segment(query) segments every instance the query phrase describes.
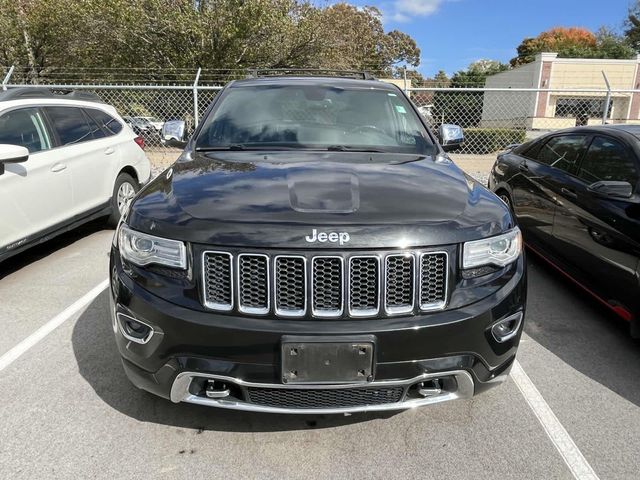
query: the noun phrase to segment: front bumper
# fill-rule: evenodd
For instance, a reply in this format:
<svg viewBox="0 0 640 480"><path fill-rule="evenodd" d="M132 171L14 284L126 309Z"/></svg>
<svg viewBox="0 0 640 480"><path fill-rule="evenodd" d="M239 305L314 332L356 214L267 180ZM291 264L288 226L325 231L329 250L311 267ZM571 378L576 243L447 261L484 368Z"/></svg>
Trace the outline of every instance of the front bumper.
<svg viewBox="0 0 640 480"><path fill-rule="evenodd" d="M526 287L524 258L518 260L517 273L499 290L481 300L463 308L414 316L364 320L318 321L247 317L191 310L156 296L140 286L123 271L117 255L112 255L111 309L115 338L128 377L137 387L176 402L184 402L240 410L281 413L345 413L404 409L461 398L468 398L504 380L514 361L522 329L522 321L517 328L517 333L505 342L496 342L490 328L499 320L524 310ZM374 378L364 384L308 385L285 385L280 368L281 342L284 335L335 337L362 336L364 333L375 339ZM144 343L133 341L121 327L117 313L134 318L154 329L152 334ZM207 382L215 380L230 392L223 397L207 395Z"/></svg>

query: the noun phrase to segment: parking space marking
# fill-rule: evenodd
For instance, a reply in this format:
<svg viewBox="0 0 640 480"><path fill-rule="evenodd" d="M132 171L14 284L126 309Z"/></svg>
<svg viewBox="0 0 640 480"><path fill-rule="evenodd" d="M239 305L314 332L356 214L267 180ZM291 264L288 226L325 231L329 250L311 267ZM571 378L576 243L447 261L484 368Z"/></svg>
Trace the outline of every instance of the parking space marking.
<svg viewBox="0 0 640 480"><path fill-rule="evenodd" d="M598 476L554 413L537 388L516 359L511 372L511 376L528 404L542 425L545 431L576 479L581 480L599 480Z"/></svg>
<svg viewBox="0 0 640 480"><path fill-rule="evenodd" d="M0 357L0 372L10 365L31 348L89 303L108 287L109 280L105 279L79 299L46 323L36 331Z"/></svg>

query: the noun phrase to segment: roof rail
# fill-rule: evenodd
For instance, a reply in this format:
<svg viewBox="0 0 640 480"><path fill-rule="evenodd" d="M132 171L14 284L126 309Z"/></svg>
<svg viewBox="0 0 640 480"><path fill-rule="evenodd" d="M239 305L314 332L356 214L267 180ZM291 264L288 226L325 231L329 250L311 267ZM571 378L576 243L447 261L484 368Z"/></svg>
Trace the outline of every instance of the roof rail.
<svg viewBox="0 0 640 480"><path fill-rule="evenodd" d="M52 99L59 98L84 101L104 103L102 99L96 94L92 92L73 90L58 90L59 94L46 87L21 87L13 88L9 87L6 91L0 91L0 101L6 101L22 99L32 99L45 98Z"/></svg>
<svg viewBox="0 0 640 480"><path fill-rule="evenodd" d="M255 78L273 76L315 76L353 78L357 78L367 80L377 80L375 76L366 71L352 70L330 69L293 68L252 68L247 70L247 74L246 78Z"/></svg>
<svg viewBox="0 0 640 480"><path fill-rule="evenodd" d="M86 91L80 90L71 90L62 92L60 96L62 96L67 99L71 99L76 100L94 102L101 103L105 103L100 97L100 96L93 92Z"/></svg>
<svg viewBox="0 0 640 480"><path fill-rule="evenodd" d="M0 92L0 101L6 101L19 99L40 98L54 98L54 93L47 88L41 87L29 87L11 88L9 87L6 91Z"/></svg>

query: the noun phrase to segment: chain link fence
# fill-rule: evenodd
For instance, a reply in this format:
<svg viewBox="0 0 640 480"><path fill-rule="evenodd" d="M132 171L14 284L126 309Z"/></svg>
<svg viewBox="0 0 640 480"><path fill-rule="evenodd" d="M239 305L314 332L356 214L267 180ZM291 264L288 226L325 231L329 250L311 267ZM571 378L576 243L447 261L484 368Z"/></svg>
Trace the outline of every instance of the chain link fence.
<svg viewBox="0 0 640 480"><path fill-rule="evenodd" d="M412 87L411 82L401 79L387 79L405 90L429 125L436 131L441 124L457 124L465 129L465 143L459 154L492 155L510 145L520 143L550 131L577 126L607 123L640 123L640 90L555 90L545 89ZM144 138L150 158L165 162L173 161L180 152L165 146L160 132L164 121L177 119L184 120L189 130L193 129L217 93L228 81L246 76L246 70L172 72L170 78L136 76L135 72L127 76L97 69L88 73L84 71L76 78L67 74L63 77L51 76L41 81L41 85L56 91L82 90L95 93L105 102L114 106L136 133ZM21 82L22 78L5 69L4 89L32 85ZM100 75L109 80L99 84ZM127 79L129 84L116 84ZM289 70L278 73L297 73Z"/></svg>
<svg viewBox="0 0 640 480"><path fill-rule="evenodd" d="M570 90L491 88L408 88L411 98L432 128L436 129L442 124L455 123L465 128L465 144L460 153L483 155L492 154L511 144L520 143L550 131L580 126L616 123L640 124L640 90L592 90L580 89Z"/></svg>

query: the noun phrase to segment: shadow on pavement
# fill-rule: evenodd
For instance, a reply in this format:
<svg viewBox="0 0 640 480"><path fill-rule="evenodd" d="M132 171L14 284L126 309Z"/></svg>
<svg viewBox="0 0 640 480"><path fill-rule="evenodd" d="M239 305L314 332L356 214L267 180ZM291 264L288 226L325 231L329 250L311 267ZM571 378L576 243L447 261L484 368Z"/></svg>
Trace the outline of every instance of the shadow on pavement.
<svg viewBox="0 0 640 480"><path fill-rule="evenodd" d="M528 302L525 332L537 342L573 368L640 407L640 342L630 337L628 323L618 317L596 301L581 289L559 275L535 255L530 254L528 258L529 267Z"/></svg>
<svg viewBox="0 0 640 480"><path fill-rule="evenodd" d="M99 218L78 227L72 230L59 235L51 239L24 251L0 263L0 280L5 277L72 244L81 239L103 230L107 230L106 221L104 218Z"/></svg>
<svg viewBox="0 0 640 480"><path fill-rule="evenodd" d="M208 430L242 432L287 431L316 428L329 428L378 419L391 417L397 413L378 413L345 415L280 415L233 411L188 404L175 404L167 400L137 389L128 380L123 370L113 336L108 310L109 306L107 290L90 304L76 322L72 336L72 343L80 374L91 386L100 398L114 409L136 420L199 430Z"/></svg>

